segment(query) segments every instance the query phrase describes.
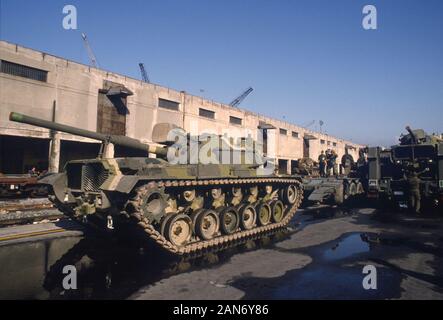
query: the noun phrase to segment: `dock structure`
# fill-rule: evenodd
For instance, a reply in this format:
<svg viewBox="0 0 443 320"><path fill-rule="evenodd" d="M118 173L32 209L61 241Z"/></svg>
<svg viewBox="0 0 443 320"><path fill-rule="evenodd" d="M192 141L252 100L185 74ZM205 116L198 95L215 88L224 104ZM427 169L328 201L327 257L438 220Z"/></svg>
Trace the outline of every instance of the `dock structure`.
<svg viewBox="0 0 443 320"><path fill-rule="evenodd" d="M152 131L156 124L165 122L181 127L188 132L225 134L240 137L250 134L256 139L260 128L266 128L265 142L268 157L275 159L280 173L293 173L297 160L306 156L316 160L321 150L332 149L341 157L347 148L350 154L356 159L360 145L351 142L290 123L243 109L216 102L187 93L75 62L4 41L0 41L0 85L2 89L0 97L0 173L21 173L26 172L33 167L54 172L60 171L68 160L96 157L101 144L95 140L33 127L8 121L9 112L18 112L84 129L101 133L123 135L148 143L153 142ZM133 152L116 146L113 151L114 156L134 156Z"/></svg>

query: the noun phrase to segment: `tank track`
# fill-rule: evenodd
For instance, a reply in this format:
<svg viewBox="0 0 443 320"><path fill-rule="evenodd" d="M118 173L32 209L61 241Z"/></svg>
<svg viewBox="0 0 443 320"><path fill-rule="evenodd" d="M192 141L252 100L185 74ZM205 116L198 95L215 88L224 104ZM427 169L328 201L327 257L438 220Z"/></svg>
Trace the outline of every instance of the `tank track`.
<svg viewBox="0 0 443 320"><path fill-rule="evenodd" d="M290 178L250 178L248 179L219 179L197 180L154 181L148 182L148 186L167 187L206 186L206 187L215 186L235 186L272 183L291 184L296 186L297 190L297 199L293 205L285 209L285 214L283 218L280 222L256 227L252 229L239 231L229 235L218 236L209 240L203 240L186 244L182 246L177 246L169 241L145 218L141 212L136 212L132 217L140 228L145 232L147 236L157 243L161 247L167 251L175 255L186 256L196 256L210 252L218 251L244 243L249 240L254 240L271 235L286 227L295 214L303 199L303 185L298 179ZM137 207L142 198L140 194L144 191L142 186L136 190L136 195L130 200L133 206Z"/></svg>

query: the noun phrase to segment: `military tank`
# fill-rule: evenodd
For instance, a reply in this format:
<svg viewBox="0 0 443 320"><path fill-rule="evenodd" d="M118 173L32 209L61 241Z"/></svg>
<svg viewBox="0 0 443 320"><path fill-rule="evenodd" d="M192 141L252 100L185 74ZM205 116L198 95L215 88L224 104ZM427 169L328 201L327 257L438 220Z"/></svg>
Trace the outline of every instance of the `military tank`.
<svg viewBox="0 0 443 320"><path fill-rule="evenodd" d="M284 228L295 214L303 198L303 187L299 177L281 176L274 173L267 175L261 175L257 164L172 164L167 161L168 152L178 152L170 146L145 144L131 137L102 134L12 112L9 120L102 141L101 151L96 159L78 160L69 161L65 166L63 172L43 178L39 182L48 186L50 194L49 198L61 212L78 222L131 237L141 233L144 238L153 240L160 247L174 254L180 255L195 254L237 245L251 239L255 239L272 234ZM107 158L104 151L109 143L146 152L146 157ZM148 154L155 154L157 158L149 157Z"/></svg>

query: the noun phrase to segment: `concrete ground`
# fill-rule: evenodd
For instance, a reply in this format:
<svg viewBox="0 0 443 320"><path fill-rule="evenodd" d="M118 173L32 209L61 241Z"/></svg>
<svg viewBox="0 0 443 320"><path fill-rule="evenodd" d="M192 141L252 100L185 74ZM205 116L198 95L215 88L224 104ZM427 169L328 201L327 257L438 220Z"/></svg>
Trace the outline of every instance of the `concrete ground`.
<svg viewBox="0 0 443 320"><path fill-rule="evenodd" d="M161 280L138 290L129 298L136 299L309 299L443 299L443 247L442 219L431 219L402 216L375 217L373 209L362 209L346 212L325 208L316 214L315 211L297 218L300 230L289 235L288 239L274 243L270 247L233 255L228 261L213 267L176 275ZM377 289L364 290L362 283L365 276L362 272L365 265L375 265L377 273Z"/></svg>
<svg viewBox="0 0 443 320"><path fill-rule="evenodd" d="M291 223L289 231L272 239L267 239L190 261L177 260L153 248L141 250L110 242L102 237L91 236L85 239L82 232L65 221L53 224L43 224L3 228L0 233L7 240L0 243L1 270L0 277L0 298L75 299L107 298L116 299L305 299L443 299L443 232L443 217L417 217L405 214L376 214L373 209L352 209L348 210L326 207L316 209L301 210ZM66 292L61 287L62 267L69 264L75 265L78 270L79 285L77 290ZM363 284L364 279L363 268L367 265L375 266L377 289L364 289ZM68 231L13 240L7 238L15 234L36 232L61 227ZM9 281L17 277L20 281Z"/></svg>

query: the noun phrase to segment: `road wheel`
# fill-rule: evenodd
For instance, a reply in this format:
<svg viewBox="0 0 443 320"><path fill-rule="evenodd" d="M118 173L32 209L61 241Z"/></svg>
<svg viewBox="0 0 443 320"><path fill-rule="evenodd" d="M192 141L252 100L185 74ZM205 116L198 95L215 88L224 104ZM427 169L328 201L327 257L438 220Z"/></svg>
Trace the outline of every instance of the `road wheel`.
<svg viewBox="0 0 443 320"><path fill-rule="evenodd" d="M192 235L192 230L191 221L190 217L184 214L175 214L169 220L166 224L165 231L165 235L168 240L175 245L181 246L187 243L190 239Z"/></svg>
<svg viewBox="0 0 443 320"><path fill-rule="evenodd" d="M239 215L237 210L233 207L227 207L222 210L221 210L219 215L220 221L220 225L221 231L225 234L231 234L237 230L239 226Z"/></svg>
<svg viewBox="0 0 443 320"><path fill-rule="evenodd" d="M297 200L298 195L297 188L294 186L296 185L289 185L283 189L283 198L285 202L291 205L293 205Z"/></svg>
<svg viewBox="0 0 443 320"><path fill-rule="evenodd" d="M271 208L268 203L262 202L261 202L256 205L255 209L257 213L257 218L259 225L263 226L269 224L272 214Z"/></svg>
<svg viewBox="0 0 443 320"><path fill-rule="evenodd" d="M197 235L204 240L208 240L213 238L218 232L220 223L219 218L217 214L214 210L208 209L207 210L203 210L199 212L196 218L195 225L195 230Z"/></svg>
<svg viewBox="0 0 443 320"><path fill-rule="evenodd" d="M257 215L254 206L253 206L249 204L244 204L239 207L239 216L240 224L241 228L245 230L249 230L253 228L256 222Z"/></svg>
<svg viewBox="0 0 443 320"><path fill-rule="evenodd" d="M281 221L283 219L284 215L284 206L282 201L278 200L271 202L271 204L272 220L277 223Z"/></svg>
<svg viewBox="0 0 443 320"><path fill-rule="evenodd" d="M166 230L166 226L169 221L175 214L171 213L166 215L162 218L160 225L160 232L165 238L166 236L165 232Z"/></svg>

